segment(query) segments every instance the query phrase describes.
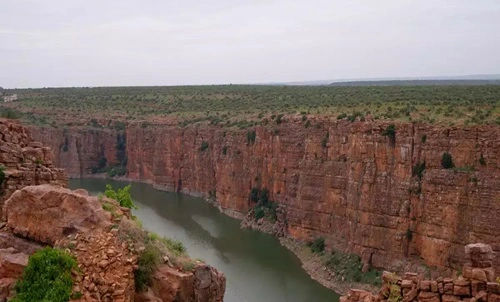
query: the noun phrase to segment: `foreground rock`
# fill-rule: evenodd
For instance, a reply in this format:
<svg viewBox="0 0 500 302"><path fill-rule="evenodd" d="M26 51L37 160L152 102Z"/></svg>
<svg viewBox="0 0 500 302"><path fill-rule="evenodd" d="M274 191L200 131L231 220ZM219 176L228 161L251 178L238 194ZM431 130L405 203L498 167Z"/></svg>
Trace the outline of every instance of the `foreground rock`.
<svg viewBox="0 0 500 302"><path fill-rule="evenodd" d="M366 291L353 289L347 295L340 298L340 302L368 302L385 301L394 302L398 301L409 302L413 301L424 302L457 302L461 301L476 302L500 302L500 284L494 279L496 278L495 271L492 265L492 260L495 258L491 246L484 244L472 244L465 247L465 254L466 264L463 268L463 275L456 279L439 277L433 280L423 280L422 276L412 273L406 273L402 279L394 274L385 271L382 277L384 284L377 295Z"/></svg>
<svg viewBox="0 0 500 302"><path fill-rule="evenodd" d="M17 190L29 185L50 184L67 187L67 178L63 171L54 167L52 150L48 147L44 147L41 143L33 141L25 128L18 123L12 120L0 119L0 167L3 167L5 178L0 183L0 220L2 215L1 210L4 201Z"/></svg>
<svg viewBox="0 0 500 302"><path fill-rule="evenodd" d="M17 191L5 202L4 209L4 214L7 225L14 234L39 242L53 245L56 241L76 232L81 232L86 233L93 229L102 229L109 228L112 222L107 217L106 212L102 210L102 205L96 198L74 193L67 189L63 188L57 188L50 185L42 185L38 186L29 186Z"/></svg>
<svg viewBox="0 0 500 302"><path fill-rule="evenodd" d="M4 245L1 240L12 243L21 249L25 245L26 251L20 252L14 247L0 250L0 293L5 296L12 293L13 280L18 279L27 263L29 254L37 250L40 246L30 244L31 240L65 249L76 257L80 271L75 277L74 292L81 293L80 301L134 301L137 294L137 301L181 301L217 302L223 301L225 286L225 276L213 268L200 262L187 272L165 264L158 267L153 276L152 286L143 293L135 293L134 271L138 264L138 256L143 248L140 242L131 242L126 238L120 238L119 227L127 225L129 233L144 233L130 219L130 211L111 199L88 196L84 190L73 191L63 188L46 185L26 187L16 192L5 202L4 211L7 225L0 233L0 248ZM103 209L103 203L114 210L110 212ZM13 235L20 236L25 239L18 238L16 244Z"/></svg>

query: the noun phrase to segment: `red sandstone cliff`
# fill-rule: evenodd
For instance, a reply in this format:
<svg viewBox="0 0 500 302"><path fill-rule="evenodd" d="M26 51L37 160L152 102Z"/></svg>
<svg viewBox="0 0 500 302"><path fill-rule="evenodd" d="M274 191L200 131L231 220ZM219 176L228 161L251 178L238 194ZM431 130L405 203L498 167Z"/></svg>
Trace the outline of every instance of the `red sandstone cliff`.
<svg viewBox="0 0 500 302"><path fill-rule="evenodd" d="M451 127L404 123L396 124L395 141L382 134L388 123L380 122L334 122L318 121L308 128L298 121L289 121L273 127L256 127L256 141L247 140L247 130L229 130L217 127L179 127L162 125L149 127L131 126L126 129L128 165L128 177L133 180L149 182L168 189L206 196L215 190L218 202L224 211L241 216L253 206L248 196L252 187L269 188L272 200L279 202L283 215L278 216L287 236L306 240L323 235L330 246L358 253L378 267L388 267L391 263L408 255L420 256L431 266L458 268L461 264L461 252L464 244L481 241L491 244L494 250L500 251L500 128L495 126ZM115 161L114 136L110 131L69 129L65 135L62 130L46 128L31 128L34 137L56 149L60 147L66 135L71 143L67 154L56 153L58 165L69 170L71 175L81 176L95 165L103 149L109 161ZM468 169L445 170L440 166L443 152L451 153L455 166ZM425 161L425 168L421 179L412 175L412 167ZM203 141L209 144L204 152L200 148ZM481 153L485 162L480 163ZM498 258L495 267L500 268Z"/></svg>
<svg viewBox="0 0 500 302"><path fill-rule="evenodd" d="M132 241L129 237L118 232L128 232L146 237L147 233L130 220L130 209L121 208L117 201L106 198L92 197L84 190L71 191L63 187L67 186L67 178L63 170L54 167L52 153L49 147L43 147L41 143L33 141L25 128L16 122L0 118L0 301L5 301L14 295L14 285L28 263L28 257L46 245L68 249L77 260L80 274L74 277L75 281L73 292L82 294L79 301L197 301L222 302L225 289L225 275L208 265L195 261L192 269L187 270L169 262L158 263L147 292L143 293L135 291L134 271L138 265L138 258L145 245L145 240ZM85 160L85 151L96 147L92 143L98 143L99 156L107 155L105 146L101 147L105 134L99 132L89 136L90 141L66 140L67 131L62 131L63 145L57 153L59 161L67 154L66 160L79 159L74 166L81 172L81 164L91 163L93 158ZM104 210L104 204L113 209L113 213ZM73 145L75 152L69 150Z"/></svg>

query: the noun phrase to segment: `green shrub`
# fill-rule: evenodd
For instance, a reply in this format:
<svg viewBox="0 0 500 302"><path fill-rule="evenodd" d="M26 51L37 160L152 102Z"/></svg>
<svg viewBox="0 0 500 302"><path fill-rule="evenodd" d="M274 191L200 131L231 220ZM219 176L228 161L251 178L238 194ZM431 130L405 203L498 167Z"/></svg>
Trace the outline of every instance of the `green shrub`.
<svg viewBox="0 0 500 302"><path fill-rule="evenodd" d="M209 143L205 141L203 141L201 145L199 150L202 152L203 152L209 148Z"/></svg>
<svg viewBox="0 0 500 302"><path fill-rule="evenodd" d="M371 284L375 286L381 286L380 272L376 270L371 270L365 273L362 272L363 264L360 257L354 254L343 253L338 251L332 251L331 254L325 264L327 267L335 273L336 278L345 280L347 282L358 282Z"/></svg>
<svg viewBox="0 0 500 302"><path fill-rule="evenodd" d="M486 161L483 155L483 153L481 153L480 156L479 163L483 166L487 165L486 164Z"/></svg>
<svg viewBox="0 0 500 302"><path fill-rule="evenodd" d="M250 131L248 131L247 134L247 144L251 144L255 143L256 135L256 131L254 130Z"/></svg>
<svg viewBox="0 0 500 302"><path fill-rule="evenodd" d="M278 125L282 123L282 119L284 115L283 114L279 114L276 118L275 121L277 125L278 123Z"/></svg>
<svg viewBox="0 0 500 302"><path fill-rule="evenodd" d="M387 136L388 137L393 141L395 140L396 128L394 124L389 124L386 128L382 133L383 136Z"/></svg>
<svg viewBox="0 0 500 302"><path fill-rule="evenodd" d="M425 161L421 163L420 162L416 163L416 164L412 169L412 175L418 177L420 180L423 176L423 173L425 169L425 165L426 165Z"/></svg>
<svg viewBox="0 0 500 302"><path fill-rule="evenodd" d="M153 245L146 245L144 250L140 254L138 258L137 268L134 273L135 285L137 290L141 291L147 288L151 283L152 276L154 272L157 268L161 261L161 254L160 250Z"/></svg>
<svg viewBox="0 0 500 302"><path fill-rule="evenodd" d="M324 250L326 246L325 245L325 239L322 237L318 237L320 238L317 238L313 241L308 243L308 245L311 249L312 252L317 253L322 253Z"/></svg>
<svg viewBox="0 0 500 302"><path fill-rule="evenodd" d="M60 302L65 302L70 300L72 292L73 282L71 273L73 269L77 269L77 263L71 256L64 251L48 247L38 251L29 257L28 265L24 270L23 274L20 280L16 283L15 288L16 296L10 301L17 302L33 301Z"/></svg>
<svg viewBox="0 0 500 302"><path fill-rule="evenodd" d="M425 133L421 138L421 142L424 143L426 143L427 137L427 136Z"/></svg>
<svg viewBox="0 0 500 302"><path fill-rule="evenodd" d="M181 241L175 240L177 239L166 238L162 238L161 240L170 252L177 256L180 256L186 253L188 251L187 250Z"/></svg>
<svg viewBox="0 0 500 302"><path fill-rule="evenodd" d="M389 292L387 298L388 301L391 302L398 302L402 301L401 288L401 287L396 284L391 284L389 287Z"/></svg>
<svg viewBox="0 0 500 302"><path fill-rule="evenodd" d="M6 177L5 174L5 167L2 165L0 165L0 185L2 185Z"/></svg>
<svg viewBox="0 0 500 302"><path fill-rule="evenodd" d="M256 203L257 203L259 199L260 191L258 188L255 187L251 189L250 196L250 200Z"/></svg>
<svg viewBox="0 0 500 302"><path fill-rule="evenodd" d="M110 184L106 184L105 196L107 197L115 200L119 202L120 206L125 207L131 209L137 209L137 208L134 204L130 194L130 191L131 185L128 185L123 188L116 191L114 190Z"/></svg>
<svg viewBox="0 0 500 302"><path fill-rule="evenodd" d="M107 161L106 157L103 156L99 159L98 166L97 165L98 169L102 169L106 167Z"/></svg>
<svg viewBox="0 0 500 302"><path fill-rule="evenodd" d="M254 209L254 213L255 221L256 221L264 217L265 215L265 211L264 207L260 206L256 206Z"/></svg>
<svg viewBox="0 0 500 302"><path fill-rule="evenodd" d="M64 142L62 150L63 152L67 152L69 149L69 142L67 137L65 137L64 140Z"/></svg>
<svg viewBox="0 0 500 302"><path fill-rule="evenodd" d="M227 146L223 146L222 150L222 154L225 155L227 154Z"/></svg>
<svg viewBox="0 0 500 302"><path fill-rule="evenodd" d="M408 241L411 241L413 237L413 231L411 229L407 229L406 233L406 237Z"/></svg>
<svg viewBox="0 0 500 302"><path fill-rule="evenodd" d="M450 153L446 152L442 154L441 164L444 169L450 169L455 167L454 162L453 164L452 156Z"/></svg>

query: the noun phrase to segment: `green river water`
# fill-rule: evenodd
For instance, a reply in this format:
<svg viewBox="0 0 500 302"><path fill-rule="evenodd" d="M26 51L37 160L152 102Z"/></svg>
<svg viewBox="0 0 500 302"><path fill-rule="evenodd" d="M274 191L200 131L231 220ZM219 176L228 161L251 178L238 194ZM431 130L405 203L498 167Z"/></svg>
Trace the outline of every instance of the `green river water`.
<svg viewBox="0 0 500 302"><path fill-rule="evenodd" d="M133 212L143 223L144 228L162 235L182 241L192 258L199 258L223 272L227 278L225 302L336 302L340 298L337 294L316 282L302 269L299 259L291 252L280 244L278 240L273 236L255 231L240 229L240 221L226 216L202 199L182 194L165 192L154 189L150 184L132 183L131 195L139 209ZM70 189L84 188L94 195L103 192L108 182L116 188L125 186L129 182L121 182L104 179L72 179L70 183Z"/></svg>

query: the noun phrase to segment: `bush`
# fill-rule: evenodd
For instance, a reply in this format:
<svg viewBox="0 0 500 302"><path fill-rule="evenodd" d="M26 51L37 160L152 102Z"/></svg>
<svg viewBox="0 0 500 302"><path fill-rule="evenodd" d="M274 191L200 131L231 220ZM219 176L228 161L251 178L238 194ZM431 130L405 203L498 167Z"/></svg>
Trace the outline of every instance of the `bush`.
<svg viewBox="0 0 500 302"><path fill-rule="evenodd" d="M424 143L426 143L427 137L427 136L425 133L421 138L421 142Z"/></svg>
<svg viewBox="0 0 500 302"><path fill-rule="evenodd" d="M480 156L479 163L483 166L487 165L486 164L486 161L483 155L483 153L481 153Z"/></svg>
<svg viewBox="0 0 500 302"><path fill-rule="evenodd" d="M250 200L256 203L258 202L259 198L260 190L257 188L255 187L251 189L250 196Z"/></svg>
<svg viewBox="0 0 500 302"><path fill-rule="evenodd" d="M209 143L205 141L203 141L201 145L199 150L202 152L203 152L209 148Z"/></svg>
<svg viewBox="0 0 500 302"><path fill-rule="evenodd" d="M151 279L154 272L160 263L161 259L161 253L159 249L152 245L146 245L144 250L140 253L137 264L138 266L134 273L135 285L137 290L141 291L151 284Z"/></svg>
<svg viewBox="0 0 500 302"><path fill-rule="evenodd" d="M121 189L118 189L118 191L115 191L110 184L106 184L105 196L107 197L115 200L119 202L120 206L125 207L131 209L137 209L137 208L134 204L129 191L130 191L131 185L128 185Z"/></svg>
<svg viewBox="0 0 500 302"><path fill-rule="evenodd" d="M371 284L375 286L381 286L380 272L375 270L370 270L369 272L363 273L362 270L363 264L360 257L354 254L343 253L336 251L332 251L330 256L326 262L326 266L330 269L335 272L336 278L345 280L347 282L358 282Z"/></svg>
<svg viewBox="0 0 500 302"><path fill-rule="evenodd" d="M256 221L264 217L265 215L265 211L264 207L260 206L258 206L254 208L254 212L255 220Z"/></svg>
<svg viewBox="0 0 500 302"><path fill-rule="evenodd" d="M27 265L20 280L16 283L15 287L16 295L11 301L17 302L34 301L66 302L70 300L72 291L73 283L71 271L77 268L77 263L71 256L64 251L48 247L38 251L30 257Z"/></svg>
<svg viewBox="0 0 500 302"><path fill-rule="evenodd" d="M325 247L325 239L322 237L318 237L320 238L317 238L313 241L309 243L308 244L311 249L312 252L317 253L321 253L324 251Z"/></svg>
<svg viewBox="0 0 500 302"><path fill-rule="evenodd" d="M406 237L408 241L411 241L413 237L413 231L409 229L407 229L406 233Z"/></svg>
<svg viewBox="0 0 500 302"><path fill-rule="evenodd" d="M222 149L222 154L225 155L227 154L227 146L224 146Z"/></svg>
<svg viewBox="0 0 500 302"><path fill-rule="evenodd" d="M106 157L103 156L99 159L98 166L97 165L98 169L102 169L106 167L107 161Z"/></svg>
<svg viewBox="0 0 500 302"><path fill-rule="evenodd" d="M2 185L5 179L5 167L2 165L0 165L0 185Z"/></svg>
<svg viewBox="0 0 500 302"><path fill-rule="evenodd" d="M450 169L455 167L454 163L453 162L451 153L445 152L442 156L441 164L444 169Z"/></svg>
<svg viewBox="0 0 500 302"><path fill-rule="evenodd" d="M248 131L247 134L247 144L251 144L255 143L256 137L256 131L254 130L250 131Z"/></svg>
<svg viewBox="0 0 500 302"><path fill-rule="evenodd" d="M416 164L412 169L412 175L418 177L420 180L423 176L423 173L425 169L425 165L426 165L425 161L421 163L420 162L416 163Z"/></svg>
<svg viewBox="0 0 500 302"><path fill-rule="evenodd" d="M393 141L395 140L395 132L396 128L394 124L389 124L386 128L382 133L383 136L387 136L388 137Z"/></svg>

